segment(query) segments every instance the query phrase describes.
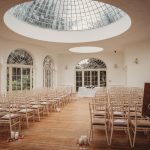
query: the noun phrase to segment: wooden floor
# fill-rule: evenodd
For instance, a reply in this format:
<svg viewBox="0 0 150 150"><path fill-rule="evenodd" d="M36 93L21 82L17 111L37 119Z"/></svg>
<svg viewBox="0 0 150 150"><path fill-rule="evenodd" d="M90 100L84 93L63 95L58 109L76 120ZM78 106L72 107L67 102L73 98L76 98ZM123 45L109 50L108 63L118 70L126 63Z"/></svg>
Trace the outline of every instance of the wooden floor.
<svg viewBox="0 0 150 150"><path fill-rule="evenodd" d="M78 150L79 148L78 143L77 145L77 140L80 136L81 135L89 135L90 122L89 117L89 109L88 105L89 99L82 99L84 98L76 100L66 105L61 111L62 112L52 112L49 116L45 117L39 122L32 123L29 129L23 129L24 139L20 139L17 141L11 142L7 142L7 139L3 138L0 139L0 150ZM124 132L115 132L113 137L112 146L108 147L106 143L106 140L104 131L99 131L98 129L94 131L94 138L93 142L91 142L89 148L88 146L88 150L119 150L121 149L126 150L130 149L130 148L127 136ZM141 150L150 150L150 134L149 136L145 136L142 134L137 134L138 138L136 140L136 144L134 149Z"/></svg>

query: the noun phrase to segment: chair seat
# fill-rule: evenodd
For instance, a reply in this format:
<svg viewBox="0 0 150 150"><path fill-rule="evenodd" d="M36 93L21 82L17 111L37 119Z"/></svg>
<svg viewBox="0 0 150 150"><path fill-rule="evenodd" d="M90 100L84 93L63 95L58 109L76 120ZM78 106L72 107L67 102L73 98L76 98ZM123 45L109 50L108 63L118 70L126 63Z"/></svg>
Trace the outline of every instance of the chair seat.
<svg viewBox="0 0 150 150"><path fill-rule="evenodd" d="M135 120L131 120L131 124L134 126L141 127L146 127L150 128L150 120L137 120L137 124Z"/></svg>
<svg viewBox="0 0 150 150"><path fill-rule="evenodd" d="M54 102L57 102L57 100L54 100L52 99L48 101L51 103Z"/></svg>
<svg viewBox="0 0 150 150"><path fill-rule="evenodd" d="M2 117L0 118L5 120L14 119L20 117L20 115L18 114L7 114Z"/></svg>
<svg viewBox="0 0 150 150"><path fill-rule="evenodd" d="M101 116L105 116L106 114L106 112L104 111L94 111L93 113L95 117L98 116L96 117Z"/></svg>
<svg viewBox="0 0 150 150"><path fill-rule="evenodd" d="M7 110L4 108L0 108L0 112L3 112Z"/></svg>
<svg viewBox="0 0 150 150"><path fill-rule="evenodd" d="M15 108L11 108L6 110L7 112L11 112L11 113L19 111L21 109Z"/></svg>
<svg viewBox="0 0 150 150"><path fill-rule="evenodd" d="M33 101L29 103L32 105L37 105L39 103L37 102Z"/></svg>
<svg viewBox="0 0 150 150"><path fill-rule="evenodd" d="M29 103L28 105L21 105L20 108L29 108L30 107Z"/></svg>
<svg viewBox="0 0 150 150"><path fill-rule="evenodd" d="M115 111L114 110L113 115L118 116L123 116L125 114L123 112Z"/></svg>
<svg viewBox="0 0 150 150"><path fill-rule="evenodd" d="M123 119L115 119L113 122L113 123L116 127L117 125L120 126L127 126L127 120Z"/></svg>
<svg viewBox="0 0 150 150"><path fill-rule="evenodd" d="M139 112L138 111L135 115L135 112L130 112L130 117L135 117L136 114L137 117L141 117L142 114Z"/></svg>
<svg viewBox="0 0 150 150"><path fill-rule="evenodd" d="M55 98L53 99L55 100L61 100L61 97L57 97Z"/></svg>
<svg viewBox="0 0 150 150"><path fill-rule="evenodd" d="M44 106L40 105L33 105L32 108L35 109L42 108Z"/></svg>
<svg viewBox="0 0 150 150"><path fill-rule="evenodd" d="M61 96L61 98L66 98L67 96L68 95L65 95Z"/></svg>
<svg viewBox="0 0 150 150"><path fill-rule="evenodd" d="M31 109L22 109L18 112L23 113L29 112L27 113L32 112L35 110Z"/></svg>
<svg viewBox="0 0 150 150"><path fill-rule="evenodd" d="M50 103L48 102L42 102L39 104L44 105L48 105Z"/></svg>
<svg viewBox="0 0 150 150"><path fill-rule="evenodd" d="M105 123L105 118L93 118L92 123L92 125L104 125Z"/></svg>
<svg viewBox="0 0 150 150"><path fill-rule="evenodd" d="M9 113L5 111L2 112L0 112L0 118Z"/></svg>

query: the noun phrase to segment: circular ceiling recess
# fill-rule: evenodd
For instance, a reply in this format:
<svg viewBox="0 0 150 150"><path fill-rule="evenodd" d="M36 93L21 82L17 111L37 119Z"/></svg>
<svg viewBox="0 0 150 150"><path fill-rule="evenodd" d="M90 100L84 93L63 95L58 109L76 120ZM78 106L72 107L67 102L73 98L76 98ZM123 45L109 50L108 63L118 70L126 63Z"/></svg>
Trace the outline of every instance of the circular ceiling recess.
<svg viewBox="0 0 150 150"><path fill-rule="evenodd" d="M46 41L68 43L73 43L88 42L102 40L110 38L119 35L129 29L131 25L131 20L129 16L125 12L118 8L109 4L91 0L34 0L17 5L13 7L6 12L4 16L4 21L7 26L12 30L17 33L25 36L31 38Z"/></svg>
<svg viewBox="0 0 150 150"><path fill-rule="evenodd" d="M74 47L69 49L70 52L79 53L95 53L103 51L104 49L99 47L85 46L83 47Z"/></svg>

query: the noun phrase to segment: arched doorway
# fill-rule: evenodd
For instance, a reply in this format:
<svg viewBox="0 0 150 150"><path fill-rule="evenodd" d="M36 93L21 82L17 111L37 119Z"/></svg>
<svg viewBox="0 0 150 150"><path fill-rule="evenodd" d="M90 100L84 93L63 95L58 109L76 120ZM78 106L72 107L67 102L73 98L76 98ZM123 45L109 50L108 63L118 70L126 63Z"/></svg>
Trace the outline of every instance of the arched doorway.
<svg viewBox="0 0 150 150"><path fill-rule="evenodd" d="M7 91L18 90L28 90L33 88L33 60L29 53L28 54L25 50L19 49L16 50L10 53L7 60Z"/></svg>
<svg viewBox="0 0 150 150"><path fill-rule="evenodd" d="M78 88L81 87L86 87L90 86L99 87L106 87L107 83L106 76L107 74L106 65L102 60L95 58L86 58L88 59L84 59L77 63L76 68L76 89L78 92Z"/></svg>

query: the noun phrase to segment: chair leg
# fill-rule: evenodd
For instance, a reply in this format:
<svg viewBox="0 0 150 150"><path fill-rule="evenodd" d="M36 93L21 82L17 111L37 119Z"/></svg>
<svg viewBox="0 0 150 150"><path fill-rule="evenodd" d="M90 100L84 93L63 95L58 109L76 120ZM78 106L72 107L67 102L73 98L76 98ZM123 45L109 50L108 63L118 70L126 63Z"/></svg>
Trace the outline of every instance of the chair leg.
<svg viewBox="0 0 150 150"><path fill-rule="evenodd" d="M93 129L91 126L90 131L89 141L91 141L93 140ZM91 140L91 139L92 139L92 140Z"/></svg>
<svg viewBox="0 0 150 150"><path fill-rule="evenodd" d="M21 118L19 118L19 133L21 136Z"/></svg>
<svg viewBox="0 0 150 150"><path fill-rule="evenodd" d="M29 128L29 121L28 114L26 114L26 118L27 128Z"/></svg>
<svg viewBox="0 0 150 150"><path fill-rule="evenodd" d="M131 137L130 133L129 128L127 130L129 139L130 145L132 149L132 144Z"/></svg>
<svg viewBox="0 0 150 150"><path fill-rule="evenodd" d="M106 138L107 142L107 145L110 145L108 137L108 131L106 127L105 129Z"/></svg>
<svg viewBox="0 0 150 150"><path fill-rule="evenodd" d="M10 137L11 139L11 135L13 130L12 131L11 119L10 121L10 126L9 124L10 130Z"/></svg>
<svg viewBox="0 0 150 150"><path fill-rule="evenodd" d="M132 147L134 147L135 143L136 133L136 128L135 126L134 134Z"/></svg>
<svg viewBox="0 0 150 150"><path fill-rule="evenodd" d="M38 119L40 122L40 111L39 107L37 111Z"/></svg>
<svg viewBox="0 0 150 150"><path fill-rule="evenodd" d="M113 131L113 127L111 127L111 129L110 140L109 145L111 145L112 141Z"/></svg>

